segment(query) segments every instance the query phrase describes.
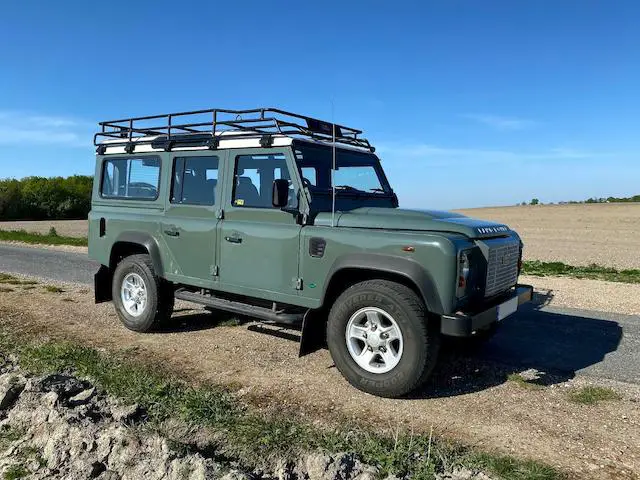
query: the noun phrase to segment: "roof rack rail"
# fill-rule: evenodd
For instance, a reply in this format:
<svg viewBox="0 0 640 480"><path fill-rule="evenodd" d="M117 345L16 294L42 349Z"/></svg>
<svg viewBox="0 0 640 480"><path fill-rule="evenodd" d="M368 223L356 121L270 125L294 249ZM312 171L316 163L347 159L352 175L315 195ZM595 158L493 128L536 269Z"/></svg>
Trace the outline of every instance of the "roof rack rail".
<svg viewBox="0 0 640 480"><path fill-rule="evenodd" d="M209 109L121 119L99 122L100 131L94 134L94 144L100 151L101 143L107 141L108 146L123 146L130 149L135 145L153 144L155 149L162 141L164 149L170 150L177 143L190 143L190 139L202 141L203 137L218 140L223 133L225 140L236 138L258 138L262 140L271 135L280 135L298 137L308 137L316 140L333 142L335 128L335 142L376 151L367 139L359 137L363 131L321 120L273 108L258 108L245 110ZM219 143L215 140L207 143L214 148Z"/></svg>

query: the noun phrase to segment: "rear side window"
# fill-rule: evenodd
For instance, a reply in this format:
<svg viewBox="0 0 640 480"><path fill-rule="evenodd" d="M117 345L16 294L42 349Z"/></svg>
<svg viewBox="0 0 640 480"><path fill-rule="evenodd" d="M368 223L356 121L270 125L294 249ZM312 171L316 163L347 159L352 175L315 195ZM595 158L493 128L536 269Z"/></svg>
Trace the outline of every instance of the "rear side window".
<svg viewBox="0 0 640 480"><path fill-rule="evenodd" d="M217 156L195 156L193 157L179 157L175 158L172 185L171 203L193 205L202 205L211 206L215 205L215 194L217 186L219 160Z"/></svg>
<svg viewBox="0 0 640 480"><path fill-rule="evenodd" d="M101 193L104 197L128 199L153 200L158 198L160 175L160 159L156 157L146 157L142 158L117 158L104 160Z"/></svg>

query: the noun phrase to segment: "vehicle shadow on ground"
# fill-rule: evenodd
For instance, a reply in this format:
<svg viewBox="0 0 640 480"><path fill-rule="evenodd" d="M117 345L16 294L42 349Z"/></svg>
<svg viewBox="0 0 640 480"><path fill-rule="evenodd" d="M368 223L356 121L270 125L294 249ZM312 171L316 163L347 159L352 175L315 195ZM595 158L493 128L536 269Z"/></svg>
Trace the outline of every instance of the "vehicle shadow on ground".
<svg viewBox="0 0 640 480"><path fill-rule="evenodd" d="M444 345L438 366L425 386L410 398L429 398L446 397L476 392L504 383L509 375L529 370L533 378L530 383L546 386L566 381L574 377L577 371L601 362L607 354L616 351L622 338L622 328L617 322L540 310L553 299L553 292L536 292L532 303L524 307L516 314L504 320L500 328L493 338L483 345L471 350L462 343L448 342Z"/></svg>
<svg viewBox="0 0 640 480"><path fill-rule="evenodd" d="M510 374L531 371L534 378L529 381L544 386L565 382L574 377L577 371L601 362L607 354L616 351L622 338L622 328L617 322L540 310L550 303L553 297L553 291L535 292L533 301L513 315L504 320L495 336L485 344L473 347L464 342L446 341L442 347L438 364L429 381L419 390L411 394L409 398L434 398L456 396L480 391L505 383ZM240 325L251 331L274 336L285 340L300 342L300 335L298 331L287 328L254 323L252 319L220 311L213 311L183 309L177 311L172 324L157 333L174 333L207 330L221 326Z"/></svg>
<svg viewBox="0 0 640 480"><path fill-rule="evenodd" d="M218 311L210 312L206 310L183 308L184 309L174 310L174 315L171 319L171 323L153 333L159 334L193 332L208 330L218 327L225 326L236 326L251 322L251 319L240 318L236 315L223 311Z"/></svg>

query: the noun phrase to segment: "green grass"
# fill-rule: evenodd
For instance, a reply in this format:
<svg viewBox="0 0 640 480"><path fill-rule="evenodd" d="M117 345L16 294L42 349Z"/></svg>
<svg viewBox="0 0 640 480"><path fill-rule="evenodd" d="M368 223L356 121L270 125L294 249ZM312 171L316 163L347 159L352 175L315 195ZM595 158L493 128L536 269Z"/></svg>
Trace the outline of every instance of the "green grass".
<svg viewBox="0 0 640 480"><path fill-rule="evenodd" d="M13 465L8 467L3 476L3 480L14 480L21 479L27 477L30 473L24 466L20 465Z"/></svg>
<svg viewBox="0 0 640 480"><path fill-rule="evenodd" d="M38 284L38 282L31 280L21 280L16 277L12 275L0 272L0 284L18 285L27 286L32 286Z"/></svg>
<svg viewBox="0 0 640 480"><path fill-rule="evenodd" d="M47 292L52 293L64 293L64 291L62 288L52 285L45 285L44 287Z"/></svg>
<svg viewBox="0 0 640 480"><path fill-rule="evenodd" d="M508 374L507 380L516 384L522 388L531 389L541 389L543 386L525 379L521 374L516 373Z"/></svg>
<svg viewBox="0 0 640 480"><path fill-rule="evenodd" d="M434 474L452 466L461 465L499 474L503 479L532 480L553 480L565 478L560 472L542 463L482 452L429 435L415 435L400 428L387 435L345 422L338 428L330 430L316 426L285 412L266 414L239 404L229 391L220 387L208 385L193 386L164 371L162 366L133 361L132 357L114 353L108 354L89 348L62 342L33 343L0 331L0 350L17 353L22 367L36 374L73 370L78 376L90 378L110 394L130 403L137 403L146 409L152 428L162 429L162 422L170 418L178 418L195 427L203 427L215 433L210 447L218 454L238 460L241 465L260 468L272 468L277 459L293 460L303 452L316 451L354 453L361 461L378 467L382 476L392 473L400 476L411 475L417 479L433 478ZM187 443L184 448L192 448Z"/></svg>
<svg viewBox="0 0 640 480"><path fill-rule="evenodd" d="M627 283L640 283L640 270L636 269L618 270L614 268L605 267L594 264L587 266L573 266L565 264L561 262L544 262L535 260L523 262L523 268L522 273L537 276L566 276L583 279L593 279Z"/></svg>
<svg viewBox="0 0 640 480"><path fill-rule="evenodd" d="M2 426L4 427L0 427L0 451L6 448L13 442L17 440L23 436L25 432L24 431L6 426Z"/></svg>
<svg viewBox="0 0 640 480"><path fill-rule="evenodd" d="M28 232L24 230L0 230L0 241L14 241L32 244L57 245L86 246L88 245L88 239L81 237L70 237L58 235L52 228L48 234L44 234L33 232Z"/></svg>
<svg viewBox="0 0 640 480"><path fill-rule="evenodd" d="M585 386L569 392L568 397L570 401L577 403L588 405L594 405L602 401L620 400L621 396L614 390L607 387Z"/></svg>

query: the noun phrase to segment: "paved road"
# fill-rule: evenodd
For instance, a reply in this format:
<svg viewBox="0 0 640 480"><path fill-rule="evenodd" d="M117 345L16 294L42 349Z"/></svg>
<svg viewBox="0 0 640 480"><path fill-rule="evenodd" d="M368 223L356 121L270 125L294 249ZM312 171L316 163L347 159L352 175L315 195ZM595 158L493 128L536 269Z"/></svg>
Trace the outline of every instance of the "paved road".
<svg viewBox="0 0 640 480"><path fill-rule="evenodd" d="M592 376L636 383L640 383L640 317L571 309L546 307L540 308L530 307L505 320L501 330L478 354L481 358L505 364L526 368L533 368L562 377L570 378L576 375ZM65 252L0 244L0 272L19 273L55 280L91 284L98 265L83 254Z"/></svg>

